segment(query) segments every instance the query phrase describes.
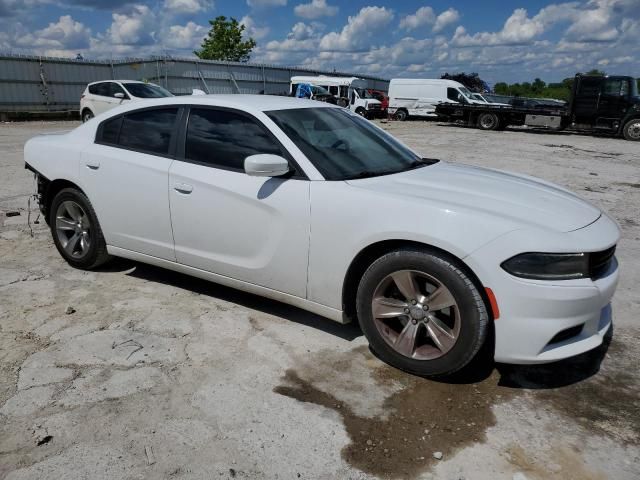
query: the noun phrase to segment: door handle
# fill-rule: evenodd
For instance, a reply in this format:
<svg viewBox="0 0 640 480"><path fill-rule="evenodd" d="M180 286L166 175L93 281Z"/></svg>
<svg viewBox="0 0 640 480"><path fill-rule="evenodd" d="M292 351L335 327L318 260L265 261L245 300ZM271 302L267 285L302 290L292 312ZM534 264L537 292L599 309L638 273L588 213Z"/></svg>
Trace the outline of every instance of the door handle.
<svg viewBox="0 0 640 480"><path fill-rule="evenodd" d="M193 186L188 184L182 183L178 183L174 185L174 190L182 194L188 194L192 193L193 189Z"/></svg>
<svg viewBox="0 0 640 480"><path fill-rule="evenodd" d="M99 169L100 165L100 162L96 161L91 161L91 160L86 162L86 166L90 169L95 170Z"/></svg>

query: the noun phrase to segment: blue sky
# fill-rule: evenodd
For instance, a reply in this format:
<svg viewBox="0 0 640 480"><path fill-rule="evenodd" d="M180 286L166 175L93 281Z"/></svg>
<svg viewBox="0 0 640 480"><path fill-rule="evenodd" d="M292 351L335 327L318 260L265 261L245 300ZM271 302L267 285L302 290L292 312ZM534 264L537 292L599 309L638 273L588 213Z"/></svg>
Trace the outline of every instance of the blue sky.
<svg viewBox="0 0 640 480"><path fill-rule="evenodd" d="M561 2L522 0L429 1L405 0L109 0L0 0L0 50L5 52L74 57L79 52L86 58L135 57L167 53L176 56L190 56L208 30L208 20L220 15L233 16L246 26L246 34L259 42L251 61L372 74L383 77L437 77L444 72L477 72L489 82L531 80L536 77L556 81L580 71L598 68L613 73L640 76L640 0L592 0Z"/></svg>

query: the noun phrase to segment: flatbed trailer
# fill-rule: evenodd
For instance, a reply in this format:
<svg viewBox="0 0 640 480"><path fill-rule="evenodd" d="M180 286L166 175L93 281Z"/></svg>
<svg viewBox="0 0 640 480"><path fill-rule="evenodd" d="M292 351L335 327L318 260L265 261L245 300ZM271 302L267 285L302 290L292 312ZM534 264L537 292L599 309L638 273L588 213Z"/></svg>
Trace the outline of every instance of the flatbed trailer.
<svg viewBox="0 0 640 480"><path fill-rule="evenodd" d="M526 107L454 103L443 102L436 106L436 112L441 118L453 122L458 122L485 130L500 130L510 126L526 126L546 128L559 131L567 128L594 133L605 133L618 136L622 136L628 140L640 141L640 99L635 78L626 76L594 76L576 75L569 103L565 106L554 106Z"/></svg>

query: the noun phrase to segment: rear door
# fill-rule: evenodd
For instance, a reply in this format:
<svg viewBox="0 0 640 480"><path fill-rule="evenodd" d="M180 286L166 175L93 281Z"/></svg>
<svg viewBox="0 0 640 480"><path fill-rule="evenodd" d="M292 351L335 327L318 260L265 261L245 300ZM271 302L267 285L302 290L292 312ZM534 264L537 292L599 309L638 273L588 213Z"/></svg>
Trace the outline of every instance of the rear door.
<svg viewBox="0 0 640 480"><path fill-rule="evenodd" d="M106 111L110 108L110 88L109 84L112 82L101 82L89 86L89 92L91 95L91 99L92 109L95 115L97 115Z"/></svg>
<svg viewBox="0 0 640 480"><path fill-rule="evenodd" d="M175 153L177 120L182 110L177 107L157 107L133 111L102 122L98 128L96 142L82 153L80 168L81 186L95 209L108 245L168 260L175 260L169 210L168 189L168 172Z"/></svg>
<svg viewBox="0 0 640 480"><path fill-rule="evenodd" d="M285 150L262 122L247 114L236 110L207 107L192 107L185 130L185 142L179 149L179 158L171 165L169 179L169 193L176 257L179 263L300 297L305 298L310 226L309 182L299 170L287 178L249 177L244 171L244 159L248 156L261 153L276 154L289 158L292 168L296 168Z"/></svg>

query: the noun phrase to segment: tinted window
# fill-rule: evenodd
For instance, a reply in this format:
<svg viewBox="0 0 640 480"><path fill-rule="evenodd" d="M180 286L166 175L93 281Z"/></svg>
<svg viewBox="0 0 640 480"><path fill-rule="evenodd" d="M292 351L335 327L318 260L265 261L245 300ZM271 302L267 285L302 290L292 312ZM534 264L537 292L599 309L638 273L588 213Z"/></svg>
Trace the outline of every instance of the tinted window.
<svg viewBox="0 0 640 480"><path fill-rule="evenodd" d="M123 88L118 84L113 82L109 82L109 96L114 98L116 93L121 93L126 97L124 98L128 97L125 92Z"/></svg>
<svg viewBox="0 0 640 480"><path fill-rule="evenodd" d="M89 92L92 94L103 96L110 96L110 92L109 85L112 82L104 82L95 84L89 86Z"/></svg>
<svg viewBox="0 0 640 480"><path fill-rule="evenodd" d="M596 96L600 93L600 89L602 81L598 78L584 78L580 80L579 94L582 96Z"/></svg>
<svg viewBox="0 0 640 480"><path fill-rule="evenodd" d="M118 136L120 131L120 127L122 122L122 117L117 117L117 118L109 120L104 123L102 127L102 134L101 141L105 143L116 144L118 143Z"/></svg>
<svg viewBox="0 0 640 480"><path fill-rule="evenodd" d="M244 171L244 158L256 154L268 154L283 155L279 145L270 137L265 128L256 121L246 116L228 111L209 109L192 109L189 118L186 138L185 157L190 160L219 167Z"/></svg>
<svg viewBox="0 0 640 480"><path fill-rule="evenodd" d="M609 79L604 82L603 90L603 94L611 96L627 96L629 92L628 84L629 86L628 80L616 79Z"/></svg>
<svg viewBox="0 0 640 480"><path fill-rule="evenodd" d="M124 83L124 85L131 95L140 98L160 98L174 96L170 92L159 86L151 84L137 83Z"/></svg>
<svg viewBox="0 0 640 480"><path fill-rule="evenodd" d="M118 143L120 146L152 153L163 154L168 154L170 142L177 116L178 108L167 108L163 109L146 110L125 115L121 129Z"/></svg>

